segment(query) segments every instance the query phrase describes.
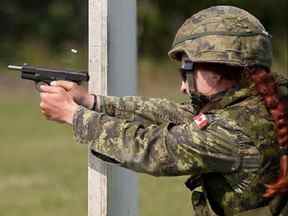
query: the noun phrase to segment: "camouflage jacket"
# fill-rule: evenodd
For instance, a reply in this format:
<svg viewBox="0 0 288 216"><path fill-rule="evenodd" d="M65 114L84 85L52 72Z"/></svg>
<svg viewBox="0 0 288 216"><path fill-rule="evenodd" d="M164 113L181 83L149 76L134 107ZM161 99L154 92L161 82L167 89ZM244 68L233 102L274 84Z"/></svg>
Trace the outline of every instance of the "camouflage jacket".
<svg viewBox="0 0 288 216"><path fill-rule="evenodd" d="M217 99L203 115L199 115L200 110L195 109L193 103L179 104L163 99L159 99L139 97L116 97L102 96L98 97L98 108L94 112L81 106L74 116L73 129L76 140L80 143L88 144L97 157L107 161L117 163L126 168L158 176L191 175L190 182L200 178L205 193L203 199L193 192L192 199L197 216L214 215L200 204L209 200L209 204L217 215L231 216L243 211L267 205L269 201L261 196L265 189L264 184L268 183L275 179L278 173L279 155L278 145L275 140L274 126L269 113L259 98L251 88L244 88L236 91L231 90Z"/></svg>

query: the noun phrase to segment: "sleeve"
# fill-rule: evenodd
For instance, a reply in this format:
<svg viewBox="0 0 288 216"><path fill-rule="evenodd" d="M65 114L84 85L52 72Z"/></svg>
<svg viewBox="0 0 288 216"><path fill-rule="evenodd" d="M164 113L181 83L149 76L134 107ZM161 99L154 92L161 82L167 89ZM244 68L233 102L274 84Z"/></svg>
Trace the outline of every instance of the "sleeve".
<svg viewBox="0 0 288 216"><path fill-rule="evenodd" d="M97 105L95 111L107 114L107 115L131 121L137 121L147 125L152 123L155 124L161 124L165 122L171 121L177 124L182 123L187 119L192 117L195 112L195 110L191 103L181 104L170 101L164 98L152 98L132 96L121 97L109 96L97 96Z"/></svg>
<svg viewBox="0 0 288 216"><path fill-rule="evenodd" d="M205 129L199 129L194 121L178 125L171 122L159 125L152 124L145 127L139 122L123 120L100 113L81 107L74 116L73 129L76 140L80 143L89 144L91 150L98 157L106 161L118 163L122 166L138 172L142 172L157 176L171 176L197 173L218 172L231 172L236 170L240 166L239 145L250 141L241 131L227 126L226 120L215 120L208 125Z"/></svg>

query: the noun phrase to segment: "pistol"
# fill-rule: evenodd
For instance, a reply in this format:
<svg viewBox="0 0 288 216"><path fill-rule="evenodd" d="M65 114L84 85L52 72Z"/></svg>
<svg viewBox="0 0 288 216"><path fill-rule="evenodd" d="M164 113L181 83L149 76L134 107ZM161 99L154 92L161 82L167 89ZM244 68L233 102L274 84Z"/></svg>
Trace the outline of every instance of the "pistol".
<svg viewBox="0 0 288 216"><path fill-rule="evenodd" d="M82 84L80 83L84 81L86 82L89 81L89 76L87 72L83 72L70 70L59 69L61 70L55 69L51 69L40 67L36 67L29 65L25 64L22 66L12 65L8 65L8 69L21 71L21 78L23 79L30 80L34 81L37 85L41 83L45 83L49 85L53 81L60 80L64 80L74 82L78 84Z"/></svg>

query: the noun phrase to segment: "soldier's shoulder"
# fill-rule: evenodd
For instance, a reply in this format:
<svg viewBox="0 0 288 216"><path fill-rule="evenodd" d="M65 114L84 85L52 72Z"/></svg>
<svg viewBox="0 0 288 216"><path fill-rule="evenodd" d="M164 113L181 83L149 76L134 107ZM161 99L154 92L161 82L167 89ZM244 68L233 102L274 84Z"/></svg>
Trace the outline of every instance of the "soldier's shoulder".
<svg viewBox="0 0 288 216"><path fill-rule="evenodd" d="M228 105L220 109L213 110L213 112L217 115L235 118L237 119L242 117L241 116L265 113L266 115L267 111L264 105L261 100L261 97L257 95L252 95L245 97L241 97L234 99L236 100L231 100L232 102Z"/></svg>
<svg viewBox="0 0 288 216"><path fill-rule="evenodd" d="M227 121L248 136L249 136L252 141L258 146L262 145L261 144L260 140L274 140L274 124L272 118L264 104L259 96L255 95L248 98L244 100L227 107L222 110L220 110L216 113L219 118L223 119L223 121Z"/></svg>

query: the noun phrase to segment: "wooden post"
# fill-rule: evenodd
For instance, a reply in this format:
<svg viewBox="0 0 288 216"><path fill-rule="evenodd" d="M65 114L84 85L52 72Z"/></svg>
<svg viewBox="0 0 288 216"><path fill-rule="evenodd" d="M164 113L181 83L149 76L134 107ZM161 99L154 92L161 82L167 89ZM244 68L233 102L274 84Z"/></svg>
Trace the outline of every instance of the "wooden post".
<svg viewBox="0 0 288 216"><path fill-rule="evenodd" d="M103 95L109 94L117 96L132 95L136 95L136 66L137 59L136 36L136 0L89 0L89 72L90 76L89 89L91 93ZM135 174L125 169L110 165L105 164L96 158L89 152L88 175L88 216L137 216L138 203L137 178Z"/></svg>

